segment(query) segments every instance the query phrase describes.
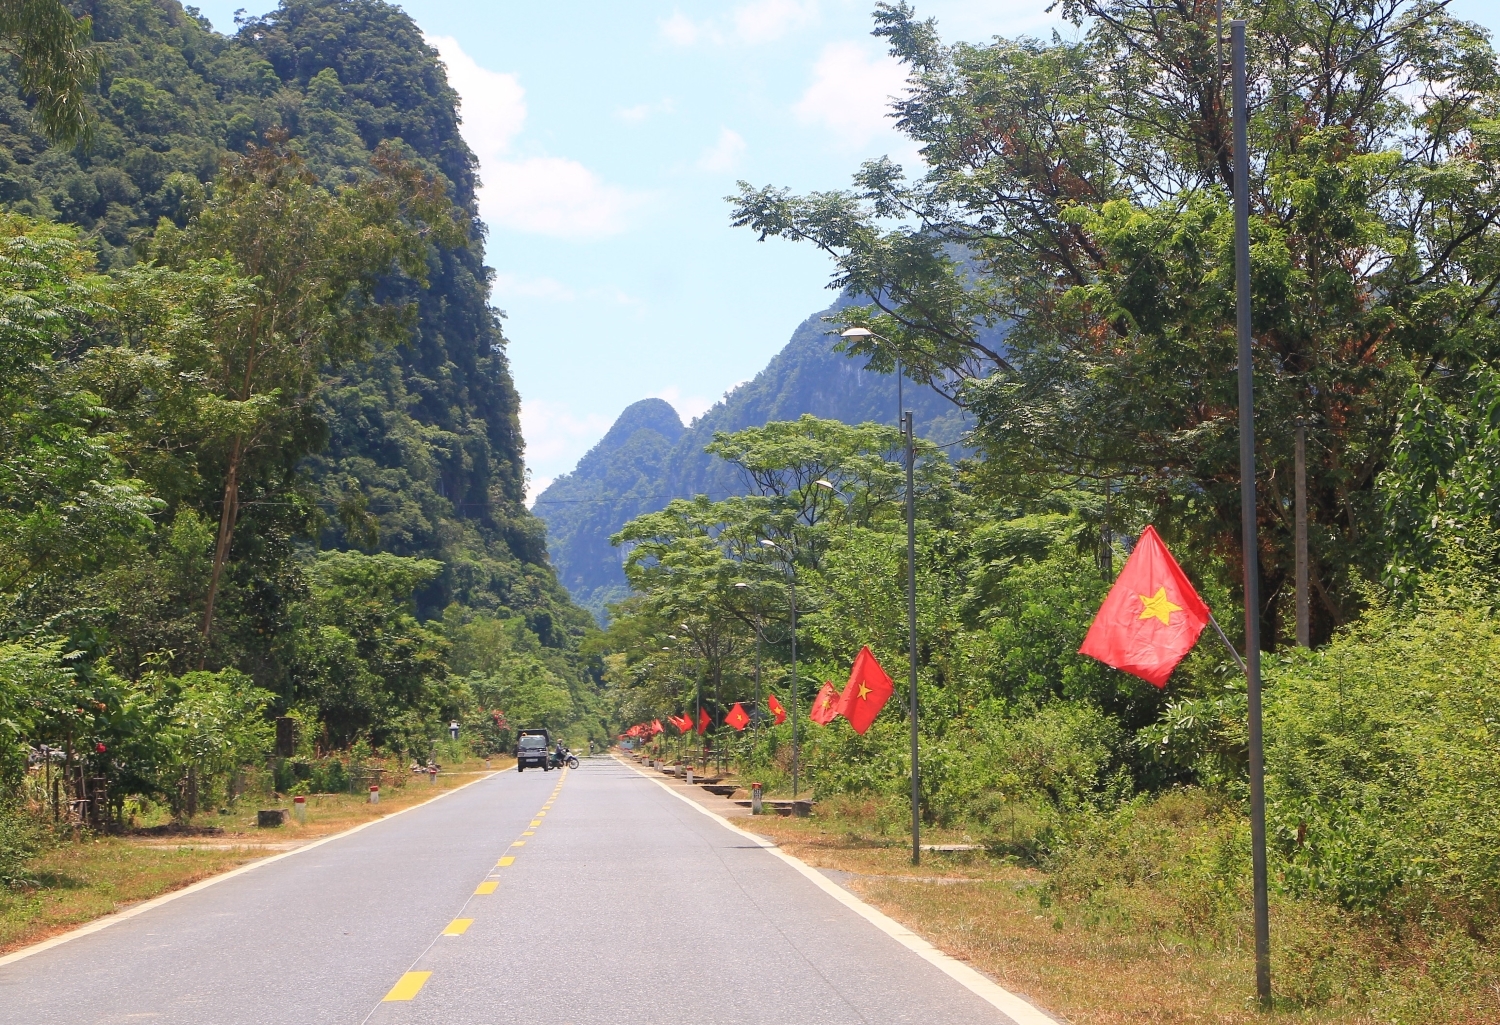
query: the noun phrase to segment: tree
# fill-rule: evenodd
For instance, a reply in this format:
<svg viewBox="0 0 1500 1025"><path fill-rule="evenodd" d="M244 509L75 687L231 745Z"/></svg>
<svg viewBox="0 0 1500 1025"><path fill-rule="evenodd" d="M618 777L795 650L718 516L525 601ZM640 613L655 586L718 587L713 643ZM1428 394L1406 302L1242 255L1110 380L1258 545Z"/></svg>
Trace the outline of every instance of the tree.
<svg viewBox="0 0 1500 1025"><path fill-rule="evenodd" d="M0 4L0 48L8 52L19 73L22 90L36 98L36 118L50 139L71 143L87 136L91 118L83 93L97 79L102 67L101 53L90 44L91 17L75 18L59 0L3 0Z"/></svg>
<svg viewBox="0 0 1500 1025"><path fill-rule="evenodd" d="M203 270L210 261L243 279L202 293L203 336L191 351L174 353L182 368L199 374L197 405L205 440L219 452L224 471L220 520L201 631L207 639L213 624L215 602L239 513L242 474L254 468L254 457L273 445L281 461L298 433L307 434L307 406L327 366L368 354L375 345L400 343L410 332L414 310L409 304L385 302L378 288L383 276L395 272L425 283L428 244L455 245L464 241L441 186L385 146L374 154L371 177L332 194L319 186L280 135L233 162L184 230L163 222L153 241L152 256L178 270Z"/></svg>
<svg viewBox="0 0 1500 1025"><path fill-rule="evenodd" d="M840 320L876 331L849 349L949 390L980 419L979 441L1012 480L1105 481L1131 507L1205 551L1234 551L1237 510L1229 135L1213 3L1162 6L1149 0L1075 0L1063 10L1088 31L1082 39L943 45L932 21L918 21L907 3L878 5L875 30L910 69L909 91L893 105L899 127L921 145L928 171L913 180L885 159L864 165L852 191L798 195L742 184L733 219L761 234L811 241L836 259L834 286L865 298ZM1500 94L1500 68L1484 34L1429 0L1362 0L1354 5L1291 0L1243 9L1252 18L1252 258L1263 495L1263 637L1274 647L1290 558L1290 421L1309 418L1316 636L1324 637L1359 606L1358 580L1380 570L1377 478L1389 451L1399 397L1414 379L1440 380L1500 351L1496 130L1491 113Z"/></svg>

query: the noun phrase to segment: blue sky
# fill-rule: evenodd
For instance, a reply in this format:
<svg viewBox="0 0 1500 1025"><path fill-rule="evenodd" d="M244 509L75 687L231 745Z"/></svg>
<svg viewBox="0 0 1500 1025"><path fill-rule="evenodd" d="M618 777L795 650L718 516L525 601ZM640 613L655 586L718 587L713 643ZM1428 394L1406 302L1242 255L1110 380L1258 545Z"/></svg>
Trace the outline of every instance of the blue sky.
<svg viewBox="0 0 1500 1025"><path fill-rule="evenodd" d="M870 32L872 0L765 0L500 3L475 0L411 0L403 5L438 48L463 99L464 135L482 162L481 212L490 229L486 260L497 272L494 303L504 310L534 492L571 468L628 404L647 396L665 397L687 421L761 368L805 317L828 304L829 262L809 246L758 241L748 230L730 228L725 197L740 179L801 190L842 188L862 160L884 154L913 167L915 151L890 126L884 108L901 83L901 71ZM1046 11L1047 0L914 0L919 17L934 16L947 39L1047 34L1061 23ZM198 4L220 31L231 31L237 6L256 14L275 5L239 0ZM1500 4L1457 0L1453 12L1500 30Z"/></svg>

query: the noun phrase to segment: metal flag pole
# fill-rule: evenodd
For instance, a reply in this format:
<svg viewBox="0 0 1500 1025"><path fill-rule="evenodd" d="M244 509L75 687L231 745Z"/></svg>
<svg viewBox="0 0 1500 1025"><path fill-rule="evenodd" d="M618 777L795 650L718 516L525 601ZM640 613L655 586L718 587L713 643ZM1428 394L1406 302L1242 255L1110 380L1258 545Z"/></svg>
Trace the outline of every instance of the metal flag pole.
<svg viewBox="0 0 1500 1025"><path fill-rule="evenodd" d="M791 628L791 714L793 723L792 734L792 767L793 799L797 799L799 788L799 770L800 748L798 713L798 689L796 643L796 613L795 566L789 563L790 624Z"/></svg>
<svg viewBox="0 0 1500 1025"><path fill-rule="evenodd" d="M909 641L909 702L911 773L911 806L912 864L919 865L921 854L919 804L920 798L918 678L914 524L914 417L912 411L905 411L903 421L903 431L905 439L907 558L907 605Z"/></svg>
<svg viewBox="0 0 1500 1025"><path fill-rule="evenodd" d="M1260 604L1258 570L1258 538L1253 397L1253 357L1251 331L1248 128L1247 123L1246 22L1239 18L1230 23L1233 68L1234 198L1239 414L1246 663L1256 986L1258 1001L1268 1010L1272 1002L1269 954L1269 925L1260 661Z"/></svg>

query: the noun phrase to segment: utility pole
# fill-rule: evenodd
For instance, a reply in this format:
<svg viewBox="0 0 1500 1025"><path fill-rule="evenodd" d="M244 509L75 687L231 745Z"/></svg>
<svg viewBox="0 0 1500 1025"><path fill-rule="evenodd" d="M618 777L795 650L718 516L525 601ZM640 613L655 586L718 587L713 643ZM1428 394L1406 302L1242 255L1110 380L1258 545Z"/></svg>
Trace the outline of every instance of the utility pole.
<svg viewBox="0 0 1500 1025"><path fill-rule="evenodd" d="M1246 22L1238 18L1230 23L1233 68L1234 198L1238 380L1246 664L1256 987L1259 1003L1269 1011L1272 1003L1269 952L1269 929L1260 658L1260 604L1258 571L1258 529L1253 398L1253 353L1251 333L1248 124L1248 93L1246 63Z"/></svg>
<svg viewBox="0 0 1500 1025"><path fill-rule="evenodd" d="M918 693L916 591L915 564L914 501L914 414L910 410L904 412L903 425L905 448L907 555L907 610L909 641L909 713L910 731L912 864L919 865L921 856L920 833L919 705Z"/></svg>
<svg viewBox="0 0 1500 1025"><path fill-rule="evenodd" d="M1300 647L1310 647L1310 616L1306 474L1306 417L1299 414L1295 420L1294 487L1296 642Z"/></svg>
<svg viewBox="0 0 1500 1025"><path fill-rule="evenodd" d="M790 614L791 636L790 640L791 668L791 715L793 724L792 733L792 765L793 799L797 799L799 788L799 772L800 750L798 704L798 685L796 643L796 617L795 566L789 559L788 564L788 576L790 603Z"/></svg>

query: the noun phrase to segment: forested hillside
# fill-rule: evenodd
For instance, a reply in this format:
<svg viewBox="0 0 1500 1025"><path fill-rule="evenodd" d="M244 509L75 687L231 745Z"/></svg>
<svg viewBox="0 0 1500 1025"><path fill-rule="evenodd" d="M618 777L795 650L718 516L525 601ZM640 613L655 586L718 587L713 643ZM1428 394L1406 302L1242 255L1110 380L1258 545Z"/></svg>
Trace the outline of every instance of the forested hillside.
<svg viewBox="0 0 1500 1025"><path fill-rule="evenodd" d="M546 562L543 525L523 507L523 450L499 317L491 305L475 198L476 161L458 132L459 113L441 63L406 13L378 0L294 0L224 36L174 0L94 0L86 5L103 72L88 89L93 134L74 145L52 144L38 131L13 69L0 71L0 183L5 365L0 418L0 714L11 727L2 765L12 783L28 748L66 750L70 788L91 775L109 779L117 816L127 795L182 811L230 799L239 766L265 763L270 716L295 717L305 758L339 758L346 748L422 757L455 717L480 749L504 748L508 716L602 740L593 673L578 643L592 623L559 586Z"/></svg>
<svg viewBox="0 0 1500 1025"><path fill-rule="evenodd" d="M570 473L557 479L539 495L532 511L547 524L549 550L559 578L578 602L602 620L608 604L623 599L629 592L622 566L623 554L610 543L610 537L634 517L664 508L671 499L707 494L715 499L751 493L752 483L739 468L704 451L717 434L810 414L851 424L897 422L897 388L894 376L865 369L866 360L837 352L828 317L849 304L845 298L801 323L788 343L754 379L736 387L707 412L685 428L674 410L661 399L646 399L625 409L607 434ZM905 407L914 410L917 434L947 446L961 440L967 420L959 408L930 388L907 381L904 391Z"/></svg>

